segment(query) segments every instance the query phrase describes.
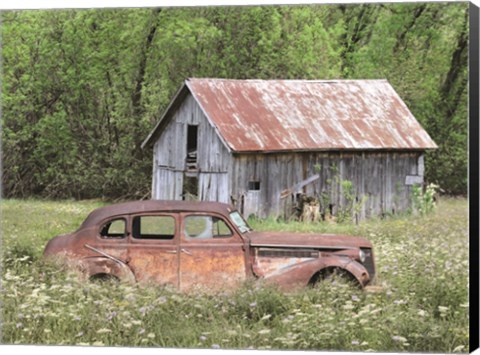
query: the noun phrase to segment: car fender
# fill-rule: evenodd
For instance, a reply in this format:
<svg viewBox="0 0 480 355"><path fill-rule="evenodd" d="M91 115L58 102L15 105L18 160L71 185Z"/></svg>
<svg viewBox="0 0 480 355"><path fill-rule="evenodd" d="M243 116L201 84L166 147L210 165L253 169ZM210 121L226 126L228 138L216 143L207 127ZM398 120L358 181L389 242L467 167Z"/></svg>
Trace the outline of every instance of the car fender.
<svg viewBox="0 0 480 355"><path fill-rule="evenodd" d="M128 266L128 265L118 260L113 260L109 258L102 256L85 257L81 263L82 271L89 277L97 275L108 275L113 276L123 281L131 282L135 282L135 277L132 271Z"/></svg>
<svg viewBox="0 0 480 355"><path fill-rule="evenodd" d="M314 279L316 275L324 270L331 268L337 268L345 270L355 278L363 288L369 281L370 279L368 272L364 266L356 261L350 258L342 256L329 256L311 260L288 267L266 277L265 278L266 282L273 283L284 289L291 289L301 287L306 287Z"/></svg>

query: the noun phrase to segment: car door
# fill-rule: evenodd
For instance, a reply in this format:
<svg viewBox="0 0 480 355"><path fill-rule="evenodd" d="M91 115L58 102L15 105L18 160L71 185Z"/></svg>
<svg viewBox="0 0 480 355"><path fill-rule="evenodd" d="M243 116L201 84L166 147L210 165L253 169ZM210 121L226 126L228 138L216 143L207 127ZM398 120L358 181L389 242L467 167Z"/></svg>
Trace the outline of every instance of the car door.
<svg viewBox="0 0 480 355"><path fill-rule="evenodd" d="M178 288L178 269L179 265L178 254L178 240L177 215L166 213L146 213L142 214L133 215L131 219L131 233L128 253L129 265L138 281L151 282L158 284L169 284Z"/></svg>
<svg viewBox="0 0 480 355"><path fill-rule="evenodd" d="M244 245L243 241L228 222L221 217L213 214L186 213L182 215L180 246L180 270L179 274L180 282L180 289L185 290L197 289L212 290L230 289L246 279L246 267Z"/></svg>

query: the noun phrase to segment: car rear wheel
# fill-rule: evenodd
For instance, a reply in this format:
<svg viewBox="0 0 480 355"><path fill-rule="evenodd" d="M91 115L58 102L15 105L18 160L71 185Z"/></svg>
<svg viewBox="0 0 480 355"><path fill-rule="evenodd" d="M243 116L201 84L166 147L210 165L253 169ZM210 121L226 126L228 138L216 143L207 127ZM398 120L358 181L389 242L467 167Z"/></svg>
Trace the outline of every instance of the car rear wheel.
<svg viewBox="0 0 480 355"><path fill-rule="evenodd" d="M325 284L329 284L333 286L338 285L351 285L357 287L361 287L361 286L357 279L349 272L347 270L336 267L327 268L322 270L315 275L314 276L311 281L310 284L314 286L320 283Z"/></svg>

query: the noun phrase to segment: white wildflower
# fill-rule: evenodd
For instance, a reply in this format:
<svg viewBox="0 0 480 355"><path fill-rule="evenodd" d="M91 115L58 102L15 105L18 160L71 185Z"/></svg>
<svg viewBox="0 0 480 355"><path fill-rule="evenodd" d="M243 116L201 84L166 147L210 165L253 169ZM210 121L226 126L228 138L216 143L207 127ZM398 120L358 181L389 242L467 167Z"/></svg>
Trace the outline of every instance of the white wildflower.
<svg viewBox="0 0 480 355"><path fill-rule="evenodd" d="M260 319L263 320L267 320L271 318L271 314L268 314L264 316Z"/></svg>
<svg viewBox="0 0 480 355"><path fill-rule="evenodd" d="M395 335L397 336L392 336L392 340L399 342L405 343L406 341L407 343L407 339L403 337L399 336Z"/></svg>
<svg viewBox="0 0 480 355"><path fill-rule="evenodd" d="M461 346L456 346L458 347L454 348L452 352L455 353L462 352L462 350L466 347L463 345L459 345Z"/></svg>
<svg viewBox="0 0 480 355"><path fill-rule="evenodd" d="M110 329L106 328L102 328L98 330L97 333L98 334L108 333L112 332Z"/></svg>

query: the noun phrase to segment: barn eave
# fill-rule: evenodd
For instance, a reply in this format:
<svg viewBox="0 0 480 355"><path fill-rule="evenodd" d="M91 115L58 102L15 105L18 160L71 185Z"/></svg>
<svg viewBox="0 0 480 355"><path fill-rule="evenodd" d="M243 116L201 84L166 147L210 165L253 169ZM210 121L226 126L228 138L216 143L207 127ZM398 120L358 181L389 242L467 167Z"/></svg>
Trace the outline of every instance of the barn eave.
<svg viewBox="0 0 480 355"><path fill-rule="evenodd" d="M162 129L166 124L168 120L178 108L183 100L188 94L188 89L184 83L177 91L174 96L167 108L152 130L150 132L146 138L141 145L141 149L152 146L160 134Z"/></svg>

